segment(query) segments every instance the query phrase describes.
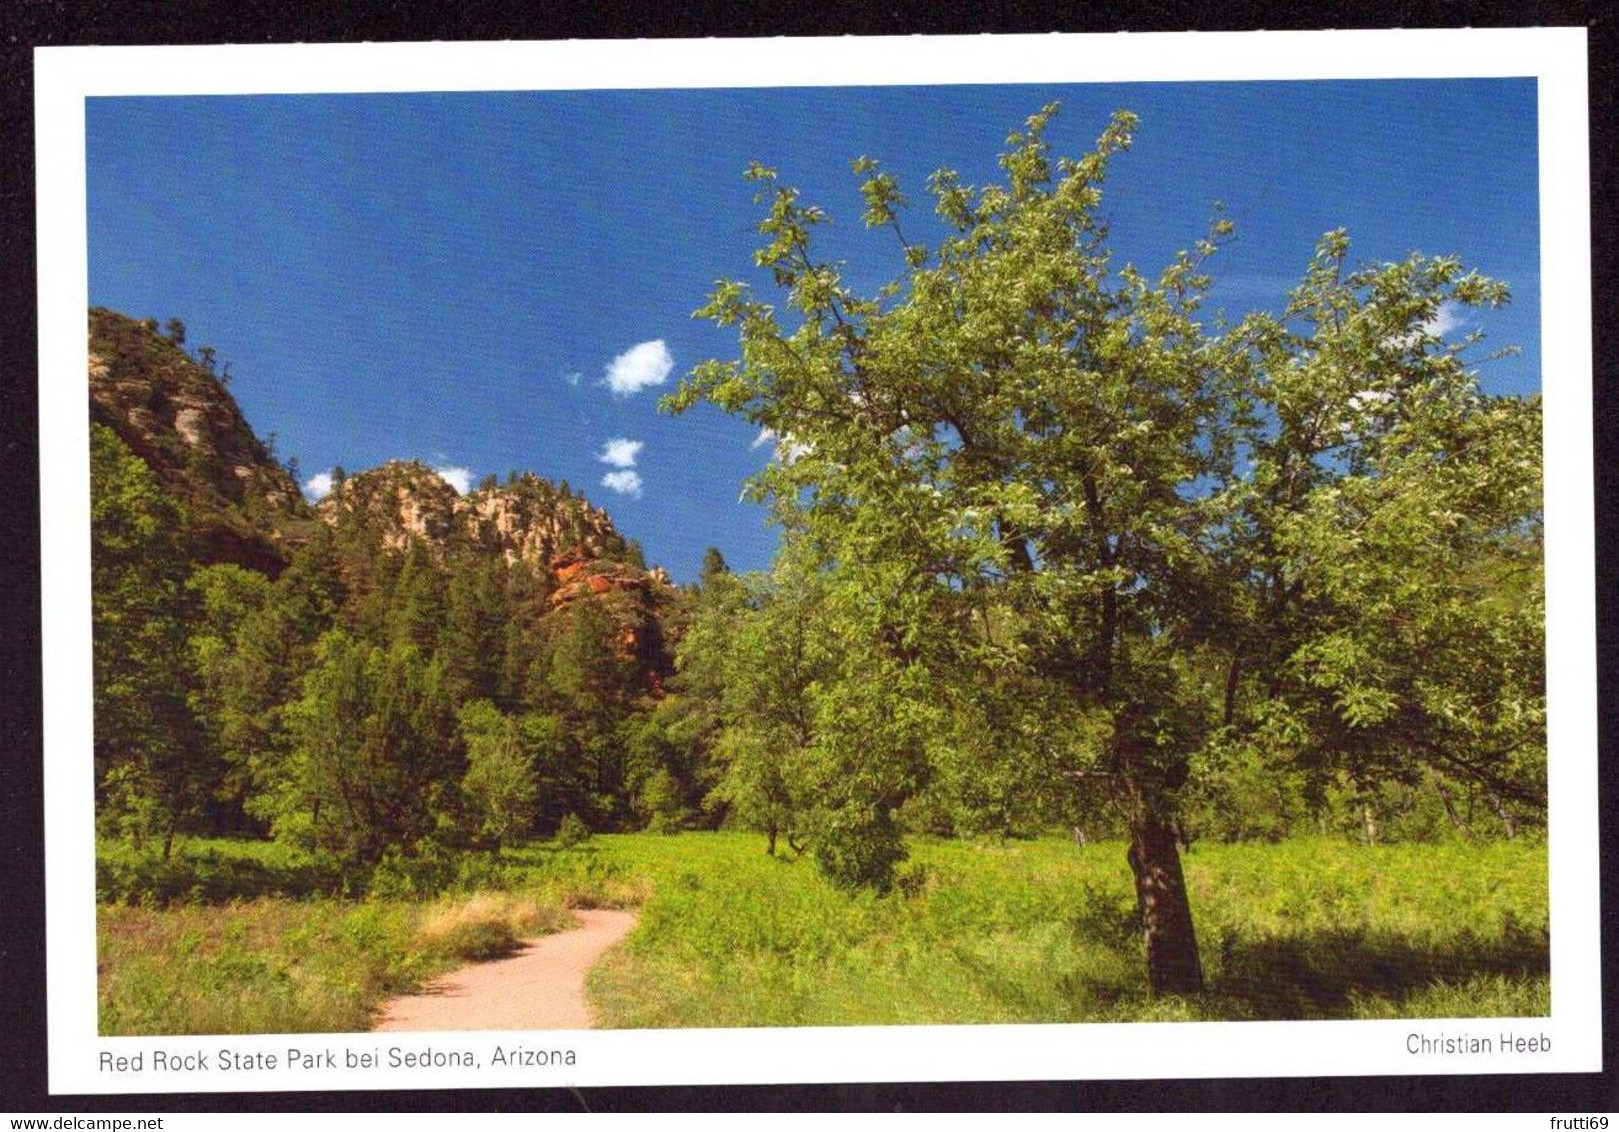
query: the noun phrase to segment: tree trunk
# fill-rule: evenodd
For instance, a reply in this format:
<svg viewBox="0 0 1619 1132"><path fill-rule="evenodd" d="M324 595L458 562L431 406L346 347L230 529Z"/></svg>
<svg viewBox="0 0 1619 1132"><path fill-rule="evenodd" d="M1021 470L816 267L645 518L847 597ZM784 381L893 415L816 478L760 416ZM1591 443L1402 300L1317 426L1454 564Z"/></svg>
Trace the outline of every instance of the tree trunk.
<svg viewBox="0 0 1619 1132"><path fill-rule="evenodd" d="M768 841L767 848L767 855L775 856L777 837L777 829L772 825L767 831L767 837Z"/></svg>
<svg viewBox="0 0 1619 1132"><path fill-rule="evenodd" d="M1510 811L1498 796L1491 795L1491 801L1496 814L1503 824L1506 838L1510 840L1515 839L1516 825Z"/></svg>
<svg viewBox="0 0 1619 1132"><path fill-rule="evenodd" d="M1136 805L1132 817L1132 841L1128 856L1135 879L1138 904L1144 931L1149 982L1153 995L1200 993L1204 983L1193 922L1173 826L1147 805Z"/></svg>
<svg viewBox="0 0 1619 1132"><path fill-rule="evenodd" d="M1436 773L1430 772L1430 779L1441 801L1448 819L1454 828L1464 836L1470 839L1472 835L1470 827L1459 815L1456 810L1451 796L1448 790Z"/></svg>

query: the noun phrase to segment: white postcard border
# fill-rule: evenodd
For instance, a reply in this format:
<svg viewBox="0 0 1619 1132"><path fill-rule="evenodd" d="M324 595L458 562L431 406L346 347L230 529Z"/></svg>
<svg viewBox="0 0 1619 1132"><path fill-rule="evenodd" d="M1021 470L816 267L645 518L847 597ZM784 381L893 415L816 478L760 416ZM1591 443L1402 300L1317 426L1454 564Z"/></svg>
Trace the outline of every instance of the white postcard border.
<svg viewBox="0 0 1619 1132"><path fill-rule="evenodd" d="M1601 1068L1594 537L1586 44L1583 28L651 41L48 48L35 51L39 279L41 520L50 1092L65 1093L877 1081L1089 1079L1595 1071ZM97 1033L91 738L88 423L85 405L87 274L84 100L90 96L575 89L1514 77L1538 79L1549 682L1552 1017L1537 1019L551 1032L544 1034L317 1035L198 1038L100 1038ZM1550 1048L1475 1059L1409 1053L1410 1036L1498 1036L1546 1037ZM467 1051L482 1067L345 1069L344 1056L389 1049ZM329 1050L337 1069L218 1070L219 1054L285 1054ZM163 1073L151 1067L157 1052L208 1054L209 1071ZM495 1047L546 1051L547 1064L492 1069ZM144 1053L141 1072L103 1071L101 1060ZM551 1062L551 1051L574 1051L573 1064Z"/></svg>

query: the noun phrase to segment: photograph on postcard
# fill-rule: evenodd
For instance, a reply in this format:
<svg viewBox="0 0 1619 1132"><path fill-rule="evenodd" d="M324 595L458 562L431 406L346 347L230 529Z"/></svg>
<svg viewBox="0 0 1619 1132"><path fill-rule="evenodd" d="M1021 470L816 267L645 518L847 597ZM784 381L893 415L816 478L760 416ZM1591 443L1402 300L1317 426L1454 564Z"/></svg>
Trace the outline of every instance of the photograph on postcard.
<svg viewBox="0 0 1619 1132"><path fill-rule="evenodd" d="M1548 1005L1534 86L1505 80L1119 88L664 92L96 100L89 104L92 476L102 1026L108 1034L366 1030L395 993L553 933L591 956L623 937L591 981L603 1023L629 1027L1545 1014ZM474 1029L539 1026L561 987L512 958L533 1010L504 987L391 1009Z"/></svg>
<svg viewBox="0 0 1619 1132"><path fill-rule="evenodd" d="M550 1032L911 1027L1422 1021L1410 1072L1540 1039L1553 1012L1542 354L1542 197L1537 79L1505 77L99 95L84 99L91 725L97 1037L301 1035L435 1034L420 1068L499 1068L555 1046Z"/></svg>

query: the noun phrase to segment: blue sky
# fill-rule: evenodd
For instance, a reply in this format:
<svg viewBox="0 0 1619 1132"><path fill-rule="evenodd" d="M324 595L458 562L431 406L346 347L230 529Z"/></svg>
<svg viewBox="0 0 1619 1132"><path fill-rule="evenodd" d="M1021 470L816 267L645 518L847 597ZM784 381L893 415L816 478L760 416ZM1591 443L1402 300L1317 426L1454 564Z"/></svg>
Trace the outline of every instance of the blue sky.
<svg viewBox="0 0 1619 1132"><path fill-rule="evenodd" d="M191 346L213 345L249 421L310 478L338 463L351 472L410 456L471 476L527 469L580 488L679 580L692 580L705 547L717 544L736 568L766 567L777 543L760 507L738 501L742 483L771 457L750 426L705 407L676 419L658 414L656 400L703 358L735 356L735 336L689 317L721 276L769 284L751 265L756 213L740 173L751 159L769 164L834 216L823 246L865 288L899 273L892 239L864 232L850 158L869 154L898 176L913 201L907 236L932 236L926 174L949 165L971 184L993 181L1006 134L1047 100L1064 104L1047 134L1059 154L1083 154L1117 107L1141 116L1134 147L1114 164L1105 199L1118 259L1155 269L1205 231L1215 200L1237 224L1237 239L1217 256L1212 304L1233 314L1278 308L1325 230L1348 227L1357 261L1449 253L1513 286L1512 306L1467 319L1524 354L1483 366L1486 389L1515 393L1540 387L1535 85L1533 80L1398 81L89 99L87 107L90 301L138 317L181 318Z"/></svg>

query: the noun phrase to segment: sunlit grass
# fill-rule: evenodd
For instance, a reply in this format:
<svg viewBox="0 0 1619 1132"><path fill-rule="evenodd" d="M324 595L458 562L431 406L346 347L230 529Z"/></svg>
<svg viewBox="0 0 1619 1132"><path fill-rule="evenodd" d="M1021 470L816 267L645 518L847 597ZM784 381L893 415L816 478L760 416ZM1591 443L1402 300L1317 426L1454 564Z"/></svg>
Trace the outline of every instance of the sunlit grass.
<svg viewBox="0 0 1619 1132"><path fill-rule="evenodd" d="M469 961L489 959L510 951L521 939L572 926L572 918L564 907L504 892L419 902L264 898L239 903L180 905L158 908L103 904L98 913L100 1027L103 1034L166 1034L356 1032L369 1030L374 1009L385 997L412 989L430 977Z"/></svg>
<svg viewBox="0 0 1619 1132"><path fill-rule="evenodd" d="M1549 1011L1547 884L1544 846L1524 843L1364 846L1329 840L1196 847L1184 858L1207 979L1206 993L1190 1000L1154 1000L1148 995L1131 880L1122 843L920 841L892 895L835 890L809 861L766 856L761 837L720 834L599 836L567 850L541 843L457 862L450 895L431 898L264 895L220 903L231 878L248 879L253 891L297 894L318 875L308 861L263 844L217 841L186 846L169 865L110 853L104 890L99 925L103 1033L347 1032L367 1029L377 1003L461 962L499 955L520 938L567 926L569 907L636 907L640 924L591 974L590 991L605 1025L620 1027L758 1026L1545 1015Z"/></svg>
<svg viewBox="0 0 1619 1132"><path fill-rule="evenodd" d="M1212 1020L1545 1014L1549 1006L1545 850L1528 844L1363 846L1322 839L1266 845L1198 846L1185 858L1209 989L1195 1000L1155 1002L1148 994L1123 844L1077 846L1058 840L996 844L937 842L914 846L909 893L882 898L839 892L817 875L809 861L785 862L762 855L757 838L723 834L651 839L628 837L599 840L612 859L656 878L638 930L596 970L591 986L608 1025L655 1026L1114 1021L1181 1018Z"/></svg>

